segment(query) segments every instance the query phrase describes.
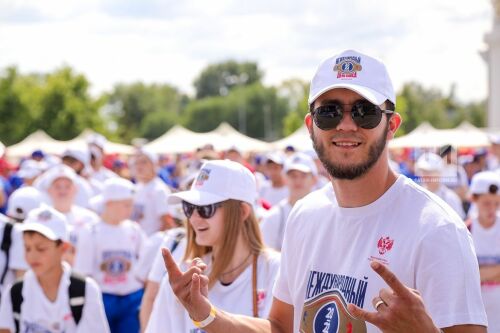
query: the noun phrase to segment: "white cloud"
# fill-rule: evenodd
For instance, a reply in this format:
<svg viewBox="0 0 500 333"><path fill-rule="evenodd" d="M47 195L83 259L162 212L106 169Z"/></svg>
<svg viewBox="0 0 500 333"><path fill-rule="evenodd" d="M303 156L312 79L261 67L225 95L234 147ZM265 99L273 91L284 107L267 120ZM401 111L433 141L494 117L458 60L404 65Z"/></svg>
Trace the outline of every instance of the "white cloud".
<svg viewBox="0 0 500 333"><path fill-rule="evenodd" d="M393 0L377 1L358 0L354 1L323 0L275 2L260 0L244 3L225 0L209 1L197 0L179 1L89 0L85 1L69 0L26 1L10 0L0 4L0 68L14 63L24 71L49 71L65 63L86 74L93 85L93 92L108 90L116 83L142 80L148 82L168 82L187 92L192 92L192 82L203 67L210 63L231 58L257 61L266 74L265 81L272 85L292 77L299 77L308 80L321 59L345 48L354 48L379 57L387 63L397 89L407 81L415 81L447 91L454 82L457 87L457 97L463 100L478 100L487 96L487 77L486 66L478 54L484 48L483 36L491 27L492 10L489 1L442 0L438 3L432 0L422 0L413 2Z"/></svg>

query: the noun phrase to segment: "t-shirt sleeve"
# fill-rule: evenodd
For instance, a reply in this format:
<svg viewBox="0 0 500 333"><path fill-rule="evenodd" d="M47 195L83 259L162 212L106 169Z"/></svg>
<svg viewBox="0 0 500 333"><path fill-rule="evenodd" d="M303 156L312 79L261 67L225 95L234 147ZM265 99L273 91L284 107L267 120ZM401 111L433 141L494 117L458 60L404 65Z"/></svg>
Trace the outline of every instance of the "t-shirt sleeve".
<svg viewBox="0 0 500 333"><path fill-rule="evenodd" d="M0 329L8 329L12 332L15 332L15 323L13 318L12 305L10 295L10 286L9 288L5 288L5 292L1 295L0 312Z"/></svg>
<svg viewBox="0 0 500 333"><path fill-rule="evenodd" d="M278 234L279 230L279 220L280 216L278 208L273 208L269 213L264 216L260 225L261 230L264 242L266 246L279 250L281 249L281 244L278 244L278 241L280 238Z"/></svg>
<svg viewBox="0 0 500 333"><path fill-rule="evenodd" d="M416 260L416 288L420 293L431 316L438 327L446 327L464 324L486 325L487 322L481 295L479 272L478 265L472 239L465 227L459 227L450 223L439 227L425 236L421 243Z"/></svg>
<svg viewBox="0 0 500 333"><path fill-rule="evenodd" d="M89 276L93 275L94 269L94 246L92 240L92 232L91 227L85 227L81 229L79 234L79 238L73 267L75 271L81 274Z"/></svg>
<svg viewBox="0 0 500 333"><path fill-rule="evenodd" d="M9 268L15 270L26 270L29 268L26 262L24 252L25 252L24 247L23 237L22 233L17 224L14 227L12 237L12 246L10 252L10 257Z"/></svg>
<svg viewBox="0 0 500 333"><path fill-rule="evenodd" d="M78 325L77 332L78 333L98 332L109 333L110 330L105 313L101 292L96 282L90 278L86 278L85 303L82 314L82 317Z"/></svg>
<svg viewBox="0 0 500 333"><path fill-rule="evenodd" d="M295 256L294 251L296 249L294 237L295 234L294 227L298 218L298 209L299 203L297 203L292 210L287 220L285 228L284 237L281 254L281 258L279 270L273 290L273 296L281 301L289 304L293 304L292 296L290 286L290 279L293 273L289 271L294 265L293 261Z"/></svg>

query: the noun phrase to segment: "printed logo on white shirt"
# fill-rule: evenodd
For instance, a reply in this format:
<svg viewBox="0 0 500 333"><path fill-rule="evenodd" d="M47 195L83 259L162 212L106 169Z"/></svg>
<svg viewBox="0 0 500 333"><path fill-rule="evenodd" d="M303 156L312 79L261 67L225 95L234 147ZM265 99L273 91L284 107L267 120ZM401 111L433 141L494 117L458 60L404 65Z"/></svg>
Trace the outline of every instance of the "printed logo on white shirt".
<svg viewBox="0 0 500 333"><path fill-rule="evenodd" d="M133 253L126 251L116 251L111 250L107 251L103 251L102 256L102 262L100 266L101 271L104 273L103 281L110 284L123 283L127 282L128 272L131 270Z"/></svg>

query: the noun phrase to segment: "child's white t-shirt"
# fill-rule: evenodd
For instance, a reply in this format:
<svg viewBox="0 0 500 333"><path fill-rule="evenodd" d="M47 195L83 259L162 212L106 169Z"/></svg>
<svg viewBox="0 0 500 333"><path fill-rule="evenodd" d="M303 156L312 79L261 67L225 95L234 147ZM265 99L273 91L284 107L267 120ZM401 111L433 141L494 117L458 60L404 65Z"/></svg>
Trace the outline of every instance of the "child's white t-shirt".
<svg viewBox="0 0 500 333"><path fill-rule="evenodd" d="M188 333L203 332L193 324L187 312L174 295L171 288L166 275L162 280L158 295L154 303L152 312L145 333L160 333L165 332ZM253 316L252 265L249 265L230 285L226 286L217 281L209 292L209 300L216 308L233 313L238 314ZM263 252L259 257L257 263L257 274L258 316L261 318L267 318L272 304L272 289L279 267L280 255L276 252L269 250ZM206 263L210 266L210 254L203 258ZM183 263L180 270L185 271L188 267L187 263Z"/></svg>
<svg viewBox="0 0 500 333"><path fill-rule="evenodd" d="M25 273L22 292L23 300L21 307L20 332L68 333L110 332L105 313L100 290L95 281L89 278L86 279L85 293L85 301L80 321L77 327L71 312L69 301L69 289L71 269L68 264L63 264L63 268L64 272L59 285L57 298L53 303L46 297L34 273L30 270ZM9 330L15 333L15 323L13 317L10 289L9 287L8 292L3 293L0 308L0 328Z"/></svg>
<svg viewBox="0 0 500 333"><path fill-rule="evenodd" d="M495 224L491 227L486 229L480 224L476 218L472 220L472 223L470 228L475 247L478 260L480 266L496 265L500 265L500 217L497 217ZM500 332L500 282L485 282L481 286L483 301L488 319L488 332Z"/></svg>
<svg viewBox="0 0 500 333"><path fill-rule="evenodd" d="M353 303L368 311L374 311L372 301L379 293L382 288L388 288L384 280L371 269L370 262L377 261L386 265L403 284L420 292L428 312L438 327L446 327L462 324L486 325L486 317L481 297L478 267L472 239L460 217L441 199L403 176L399 176L396 182L377 200L365 206L354 208L338 207L332 184L312 193L296 203L288 219L282 251L282 261L274 292L275 298L294 306L294 332L321 330L328 325L334 333L340 322L350 326L354 332L380 332L375 326L356 319L349 315L346 304Z"/></svg>
<svg viewBox="0 0 500 333"><path fill-rule="evenodd" d="M161 229L162 225L161 217L169 213L167 199L170 193L168 186L158 177L147 183L137 183L136 192L134 199L134 211L131 219L138 222L146 233L147 235L151 235Z"/></svg>
<svg viewBox="0 0 500 333"><path fill-rule="evenodd" d="M70 241L73 246L77 247L78 235L83 227L89 225L96 224L100 219L98 215L92 211L88 209L75 205L73 205L70 211L64 214L67 220L70 231Z"/></svg>
<svg viewBox="0 0 500 333"><path fill-rule="evenodd" d="M174 260L178 263L182 262L186 250L187 240L185 228L181 227L172 229L167 232L155 255L150 271L148 275L147 280L155 282L160 283L164 275L167 274L161 250L163 247L171 251L175 243L175 248L172 254Z"/></svg>
<svg viewBox="0 0 500 333"><path fill-rule="evenodd" d="M261 188L259 190L259 196L263 199L264 199L273 206L277 204L282 200L288 197L289 195L289 191L288 186L284 185L280 187L273 187L271 182L269 181L267 182L262 184Z"/></svg>
<svg viewBox="0 0 500 333"><path fill-rule="evenodd" d="M102 222L102 221L81 230L78 243L77 251L74 263L74 270L83 274L93 277L101 288L102 292L115 295L127 295L143 288L143 283L137 279L135 272L137 263L145 245L146 237L139 225L135 222L126 220L117 225L113 225Z"/></svg>
<svg viewBox="0 0 500 333"><path fill-rule="evenodd" d="M281 252L281 249L286 223L292 207L289 202L288 198L281 200L277 205L272 207L262 219L260 226L264 242L267 246Z"/></svg>

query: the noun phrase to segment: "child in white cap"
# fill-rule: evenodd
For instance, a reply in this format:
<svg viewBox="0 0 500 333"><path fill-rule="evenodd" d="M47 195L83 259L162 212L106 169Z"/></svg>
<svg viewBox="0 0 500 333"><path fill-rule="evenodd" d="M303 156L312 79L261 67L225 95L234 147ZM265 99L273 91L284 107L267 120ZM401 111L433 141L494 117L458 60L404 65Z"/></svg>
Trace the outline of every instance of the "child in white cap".
<svg viewBox="0 0 500 333"><path fill-rule="evenodd" d="M166 184L157 176L158 156L153 152L143 147L134 158L132 164L137 185L136 194L134 200L134 210L133 219L139 223L147 235L151 235L158 231L172 228L176 226L168 213L167 200L170 190Z"/></svg>
<svg viewBox="0 0 500 333"><path fill-rule="evenodd" d="M26 260L30 267L23 279L15 283L7 292L3 293L0 308L0 332L52 332L56 333L91 332L110 332L105 317L100 290L93 280L81 277L72 273L70 267L63 260L63 256L68 246L69 235L65 216L48 206L44 205L31 211L22 225Z"/></svg>
<svg viewBox="0 0 500 333"><path fill-rule="evenodd" d="M295 153L286 160L284 169L289 195L271 208L264 216L260 225L264 240L266 245L281 252L281 249L287 218L296 202L300 199L304 197L312 191L315 185L318 173L316 166L312 158L304 153Z"/></svg>
<svg viewBox="0 0 500 333"><path fill-rule="evenodd" d="M90 210L76 204L76 199L78 191L77 184L78 175L70 167L63 165L59 165L49 170L46 176L47 192L50 204L58 211L65 215L68 224L70 229L70 242L72 246L67 254L66 260L71 264L73 261L74 253L77 246L78 236L82 228L88 225L94 224L98 222L99 218L95 213Z"/></svg>
<svg viewBox="0 0 500 333"><path fill-rule="evenodd" d="M139 321L138 314L144 286L142 282L136 278L135 273L136 266L144 248L146 237L139 224L129 219L133 209L133 199L136 187L129 181L122 178L113 178L105 181L103 192L104 209L99 222L84 229L80 234L74 266L76 271L93 277L101 287L106 314L112 333L137 333L139 329Z"/></svg>
<svg viewBox="0 0 500 333"><path fill-rule="evenodd" d="M187 247L181 269L186 271L192 265L199 264L206 268L204 274L210 277L211 283L206 286L209 298L217 308L230 310L236 313L250 315L257 317L267 317L272 301L271 293L279 265L279 254L265 249L253 208L257 195L255 177L247 168L238 163L227 160L207 161L202 167L190 190L172 194L168 202L172 204L181 202L188 221L187 230ZM146 331L150 333L168 332L185 333L202 331L203 323L193 322L173 293L168 281L168 276L164 276ZM172 258L169 251L170 262L179 270Z"/></svg>
<svg viewBox="0 0 500 333"><path fill-rule="evenodd" d="M467 223L471 232L480 268L481 286L483 301L488 319L488 332L500 332L500 225L500 175L492 171L484 171L473 176L470 187L470 192L472 196L472 201L477 209L477 215L471 218Z"/></svg>

